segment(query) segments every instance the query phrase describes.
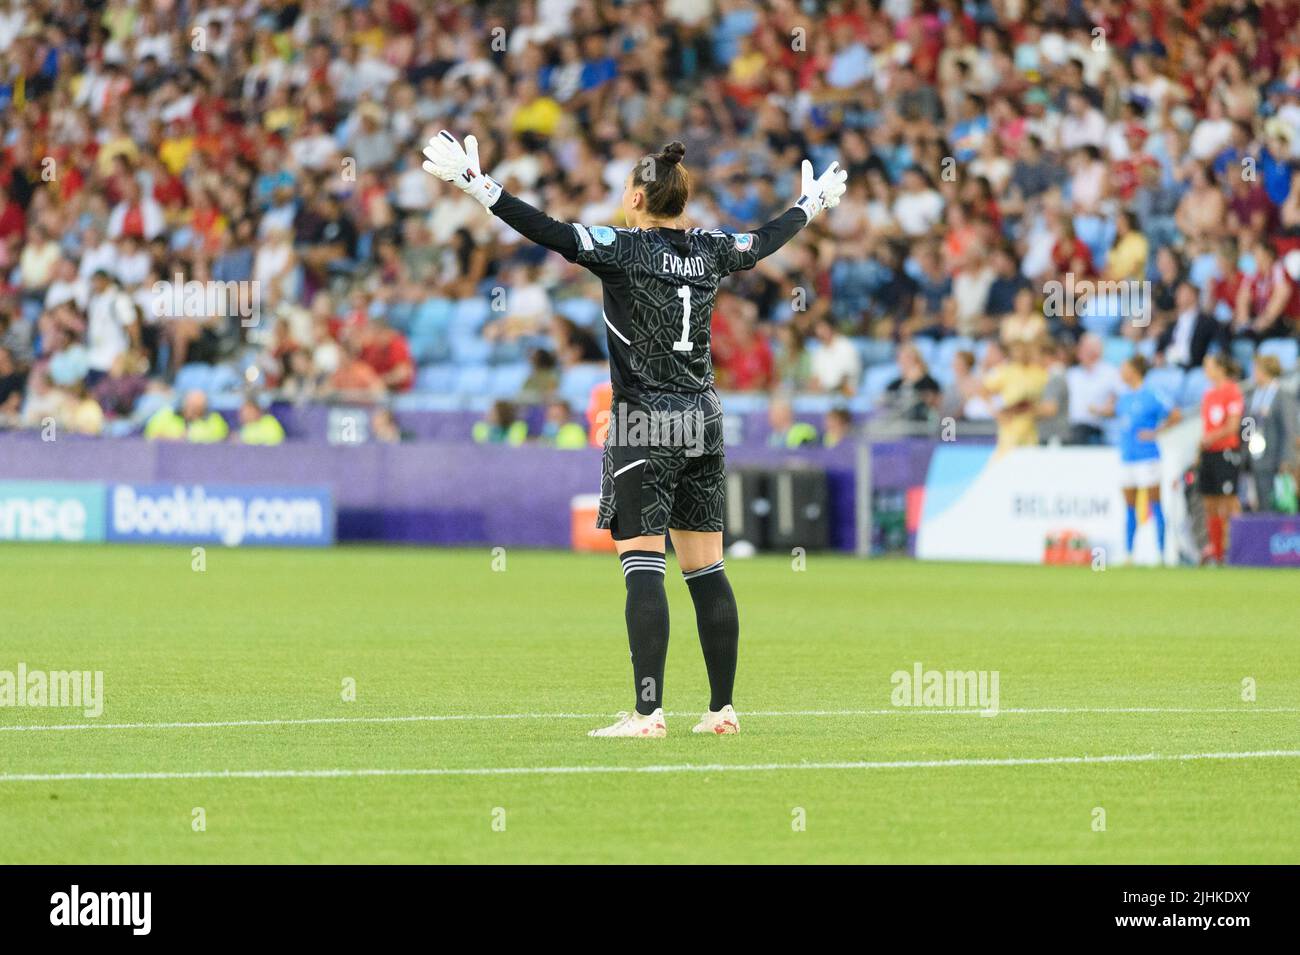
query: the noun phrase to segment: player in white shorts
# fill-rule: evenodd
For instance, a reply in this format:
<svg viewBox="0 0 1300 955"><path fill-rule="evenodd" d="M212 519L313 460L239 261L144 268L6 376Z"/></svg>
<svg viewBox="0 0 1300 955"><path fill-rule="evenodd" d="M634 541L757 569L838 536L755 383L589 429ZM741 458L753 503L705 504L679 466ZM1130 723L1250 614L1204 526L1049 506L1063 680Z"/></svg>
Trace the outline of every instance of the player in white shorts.
<svg viewBox="0 0 1300 955"><path fill-rule="evenodd" d="M1121 365L1120 374L1127 389L1115 399L1114 414L1119 425L1119 449L1121 461L1121 484L1126 506L1126 559L1131 562L1137 527L1137 498L1139 490L1145 489L1149 509L1155 524L1159 556L1163 560L1166 524L1160 495L1161 463L1156 439L1158 432L1175 424L1180 420L1180 412L1167 399L1143 383L1148 366L1145 359L1136 355Z"/></svg>

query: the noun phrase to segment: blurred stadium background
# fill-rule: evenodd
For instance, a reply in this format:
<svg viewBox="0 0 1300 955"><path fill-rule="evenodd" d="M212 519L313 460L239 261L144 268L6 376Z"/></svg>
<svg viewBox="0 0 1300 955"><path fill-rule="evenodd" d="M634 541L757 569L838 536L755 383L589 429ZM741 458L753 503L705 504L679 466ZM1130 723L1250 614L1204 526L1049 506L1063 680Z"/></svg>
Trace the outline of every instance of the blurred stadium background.
<svg viewBox="0 0 1300 955"><path fill-rule="evenodd" d="M1114 420L1096 413L1117 392L1119 363L1138 353L1154 363L1149 379L1188 419L1161 439L1168 561L1195 562L1203 533L1197 494L1180 492L1197 455L1206 353L1235 361L1256 433L1229 562L1300 567L1294 483L1257 478L1294 469L1300 258L1300 6L1293 0L732 0L449 2L442 0L0 0L0 790L0 857L9 862L1295 862L1295 739L1300 659L1280 601L1294 570L1179 570L1090 573L1041 563L1106 567L1122 550L1125 516ZM729 553L770 552L727 564L742 606L742 736L719 741L684 732L708 697L685 586L671 584L670 738L619 749L584 735L627 699L619 569L591 522L609 388L599 283L582 270L531 246L420 169L422 143L442 127L481 139L486 171L561 220L618 225L620 183L639 155L680 138L697 188L688 213L699 226L746 231L793 199L801 158L850 170L848 195L778 254L727 281L712 319L715 366L727 416ZM1000 716L987 720L952 699L926 711L897 703L893 675L922 669L1001 676ZM102 676L97 713L63 699L15 700L22 676L69 671ZM1150 510L1140 499L1139 563L1157 560ZM813 820L796 836L790 807Z"/></svg>
<svg viewBox="0 0 1300 955"><path fill-rule="evenodd" d="M1003 501L966 497L966 511L1005 506L1025 523L1014 549L965 520L955 535L984 542L966 557L1071 561L1119 537L1113 424L1092 409L1118 387L1117 364L1136 352L1156 363L1150 382L1196 417L1206 352L1228 354L1251 385L1296 393L1300 295L1300 9L1294 2L953 0L580 2L11 0L1 12L0 297L0 537L323 543L330 539L600 548L586 527L608 386L599 284L581 269L528 244L420 170L420 145L439 128L479 133L486 170L561 220L617 223L620 182L637 157L668 139L683 139L698 189L687 211L697 225L745 231L792 201L799 159L838 160L851 172L845 201L783 252L730 281L713 317L715 364L728 418L732 477L729 539L771 549L830 547L861 554L914 552L923 523L963 497L991 457L1003 395L989 380L1028 380L1040 413ZM1245 483L1241 562L1300 565L1296 523L1294 494L1264 495ZM1085 307L1051 307L1052 288L1108 282L1117 293ZM1275 465L1284 474L1295 465L1295 403L1287 404ZM234 499L250 509L236 529L215 516ZM1171 555L1196 555L1193 521Z"/></svg>

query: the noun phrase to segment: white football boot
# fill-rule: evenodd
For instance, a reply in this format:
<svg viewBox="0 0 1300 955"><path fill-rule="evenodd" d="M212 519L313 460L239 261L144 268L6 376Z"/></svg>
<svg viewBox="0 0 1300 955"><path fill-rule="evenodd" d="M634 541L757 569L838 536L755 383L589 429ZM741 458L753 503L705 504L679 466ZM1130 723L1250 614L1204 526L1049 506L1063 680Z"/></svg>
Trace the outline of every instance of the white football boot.
<svg viewBox="0 0 1300 955"><path fill-rule="evenodd" d="M719 711L706 711L698 724L693 727L693 733L708 733L716 735L734 735L739 733L738 718L731 704L727 704Z"/></svg>
<svg viewBox="0 0 1300 955"><path fill-rule="evenodd" d="M616 721L613 725L588 731L590 737L633 737L662 738L666 736L666 727L662 709L658 708L648 716L643 716L635 712L620 712Z"/></svg>

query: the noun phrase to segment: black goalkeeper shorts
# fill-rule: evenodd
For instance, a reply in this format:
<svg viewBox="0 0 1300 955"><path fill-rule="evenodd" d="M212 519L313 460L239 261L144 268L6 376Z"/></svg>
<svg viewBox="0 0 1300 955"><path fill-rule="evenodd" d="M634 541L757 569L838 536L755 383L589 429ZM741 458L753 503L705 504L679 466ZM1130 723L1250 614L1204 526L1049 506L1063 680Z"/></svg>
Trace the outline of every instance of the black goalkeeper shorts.
<svg viewBox="0 0 1300 955"><path fill-rule="evenodd" d="M664 535L670 528L714 533L723 529L725 461L722 451L721 409L715 396L710 392L699 395L648 395L635 407L616 401L603 453L601 491L596 527L609 529L615 540ZM662 426L646 431L637 431L637 414L645 420L647 412L659 414L655 421ZM682 430L679 419L683 413L697 416Z"/></svg>

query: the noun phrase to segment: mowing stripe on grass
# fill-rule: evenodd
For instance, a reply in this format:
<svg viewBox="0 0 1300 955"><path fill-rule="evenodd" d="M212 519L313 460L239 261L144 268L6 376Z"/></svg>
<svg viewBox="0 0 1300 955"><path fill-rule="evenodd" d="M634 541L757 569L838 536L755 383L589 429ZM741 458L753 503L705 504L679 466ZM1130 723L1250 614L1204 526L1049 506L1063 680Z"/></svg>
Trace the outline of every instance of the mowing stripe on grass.
<svg viewBox="0 0 1300 955"><path fill-rule="evenodd" d="M1090 756L882 761L852 761L754 764L671 764L636 766L581 766L446 768L382 768L295 770L244 770L148 772L24 773L0 774L0 782L121 781L149 781L223 779L346 778L375 777L435 777L656 773L777 772L801 770L857 770L977 767L1005 767L1215 760L1238 760L1280 758L1300 758L1300 750L1265 750L1257 751L1205 753L1168 755L1155 753Z"/></svg>
<svg viewBox="0 0 1300 955"><path fill-rule="evenodd" d="M0 725L0 732L45 731L199 729L347 724L370 724L463 721L602 719L614 715L609 713L514 713L510 714L453 714L364 717L343 717L258 719L194 722L85 723L38 725ZM1205 714L1300 713L1300 707L1249 707L1215 708L1163 707L1000 708L990 713L982 709L897 707L885 709L794 710L790 711L745 711L745 718L883 716L904 715L967 716L1013 714L1023 715L1128 714ZM668 717L699 717L699 712L667 712Z"/></svg>

